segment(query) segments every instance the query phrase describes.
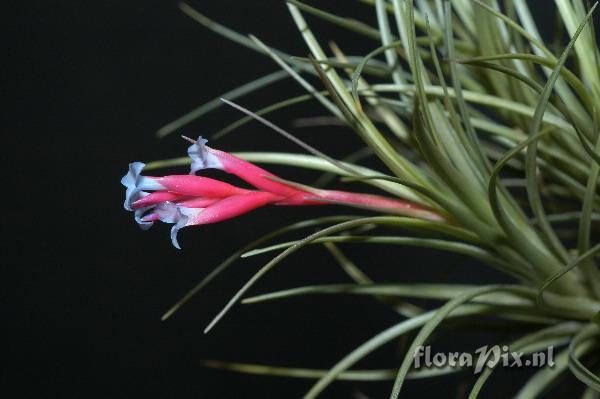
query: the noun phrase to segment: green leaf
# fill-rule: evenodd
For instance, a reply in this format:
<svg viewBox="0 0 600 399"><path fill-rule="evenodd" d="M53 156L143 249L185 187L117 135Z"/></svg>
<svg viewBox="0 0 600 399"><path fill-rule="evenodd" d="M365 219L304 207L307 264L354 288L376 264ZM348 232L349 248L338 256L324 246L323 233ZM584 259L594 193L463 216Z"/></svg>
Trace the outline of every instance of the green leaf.
<svg viewBox="0 0 600 399"><path fill-rule="evenodd" d="M506 24L525 37L528 41L539 49L545 54L550 57L554 57L553 56L552 52L539 40L520 25L508 17L497 10L491 7L480 0L473 0L474 3L481 7L488 12L505 22Z"/></svg>
<svg viewBox="0 0 600 399"><path fill-rule="evenodd" d="M570 271L581 264L581 263L590 258L600 251L600 244L597 244L584 253L580 255L575 259L565 266L560 270L545 280L540 286L538 290L537 299L538 303L543 304L544 302L544 291L551 285Z"/></svg>
<svg viewBox="0 0 600 399"><path fill-rule="evenodd" d="M381 35L380 31L362 22L346 18L340 17L336 15L308 5L296 0L287 0L288 3L293 5L301 10L333 24L368 37L372 39L379 40Z"/></svg>
<svg viewBox="0 0 600 399"><path fill-rule="evenodd" d="M203 360L199 363L204 367L257 375L265 375L279 377L317 379L326 374L327 370L274 366L257 364L234 362L228 362L213 360ZM372 370L354 370L343 372L336 376L336 380L345 381L377 381L393 379L396 371L383 369L378 370L374 369Z"/></svg>
<svg viewBox="0 0 600 399"><path fill-rule="evenodd" d="M234 42L258 52L262 52L254 42L247 37L212 20L205 16L185 2L181 2L179 5L180 10L197 22L216 33ZM291 57L287 54L276 49L277 54L284 59L290 59ZM303 68L306 68L299 62L296 66Z"/></svg>
<svg viewBox="0 0 600 399"><path fill-rule="evenodd" d="M527 148L526 164L527 194L532 211L538 221L539 226L544 238L552 250L564 261L569 261L569 256L566 250L554 232L550 224L547 220L538 186L537 177L537 142L533 140ZM530 136L534 136L540 129L542 123L542 119L555 83L566 60L577 39L590 18L595 8L595 5L589 12L578 28L561 55L547 82L541 95L533 117L530 132Z"/></svg>
<svg viewBox="0 0 600 399"><path fill-rule="evenodd" d="M496 164L492 171L488 185L488 195L491 207L498 222L502 227L513 244L517 248L531 260L533 265L548 273L554 268L554 263L550 264L551 259L547 257L539 243L531 240L524 237L522 232L509 217L501 204L497 191L497 186L499 174L506 163L526 147L539 139L549 132L549 130L544 130L533 135L506 153ZM538 238L534 236L531 238Z"/></svg>
<svg viewBox="0 0 600 399"><path fill-rule="evenodd" d="M282 109L304 102L314 99L314 96L310 94L303 95L292 97L275 103L256 111L256 115L263 116L278 110ZM245 116L217 131L210 138L214 140L219 139L226 135L250 122L256 120L250 116ZM219 103L223 105L223 103L219 98ZM321 93L322 94L327 95L326 91Z"/></svg>
<svg viewBox="0 0 600 399"><path fill-rule="evenodd" d="M156 133L158 137L163 137L177 130L221 106L223 104L220 98L223 97L235 99L256 91L262 88L282 80L288 76L288 73L280 70L269 74L226 92L220 96L202 105L160 128Z"/></svg>
<svg viewBox="0 0 600 399"><path fill-rule="evenodd" d="M581 327L580 323L567 322L548 327L522 337L508 345L511 351L521 351L525 353L530 353L545 349L550 346L557 346L565 337L569 337L578 332ZM486 368L477 379L469 395L468 399L476 399L495 368ZM547 373L538 373L523 389L519 394L530 395L539 387L539 381L549 379ZM551 370L550 375L555 377L566 368L567 362L567 352L565 351L558 356L556 360L557 363L556 370L548 368L546 369Z"/></svg>
<svg viewBox="0 0 600 399"><path fill-rule="evenodd" d="M476 133L472 125L470 116L468 113L466 103L463 97L462 90L455 62L449 61L450 73L459 110L466 133L465 147L470 153L473 159L477 164L480 170L489 173L491 167L487 159L482 152ZM452 30L452 21L451 4L448 0L444 2L445 28L445 36L447 54L450 60L454 59L455 55L455 51L454 38Z"/></svg>
<svg viewBox="0 0 600 399"><path fill-rule="evenodd" d="M553 70L557 67L558 62L559 61L553 58L551 59L531 54L511 53L505 54L495 54L455 60L454 58L450 58L450 61L454 61L460 63L475 63L488 61L511 60L522 60L541 65ZM571 71L563 65L559 72L560 76L575 89L576 93L583 99L588 106L592 106L593 102L583 82Z"/></svg>
<svg viewBox="0 0 600 399"><path fill-rule="evenodd" d="M279 56L260 40L251 34L249 37L266 53L282 68L295 80L310 94L316 98L327 110L340 119L344 119L339 110L322 94L303 78Z"/></svg>
<svg viewBox="0 0 600 399"><path fill-rule="evenodd" d="M321 237L336 233L367 224L394 224L396 217L381 217L374 217L362 218L340 223L329 227L308 236L282 252L256 272L230 300L225 306L213 319L203 331L207 334L215 325L244 294L262 277L288 256L315 240Z"/></svg>
<svg viewBox="0 0 600 399"><path fill-rule="evenodd" d="M327 370L307 368L286 367L256 364L235 362L229 362L214 360L201 360L200 364L205 367L256 375L263 375L279 377L313 379L318 379L323 377L327 372ZM372 369L370 370L353 370L345 371L337 375L335 380L342 381L380 381L393 379L395 375L396 371L392 369ZM433 378L460 371L460 369L447 367L445 368L436 368L424 369L412 372L406 377L409 379L416 379Z"/></svg>
<svg viewBox="0 0 600 399"><path fill-rule="evenodd" d="M221 274L237 261L242 254L256 247L277 237L292 231L334 222L346 221L356 219L358 216L330 216L328 217L311 219L295 223L267 234L254 241L235 252L213 270L182 297L166 312L162 315L161 320L164 321L169 318L198 293L215 278Z"/></svg>
<svg viewBox="0 0 600 399"><path fill-rule="evenodd" d="M376 12L379 29L381 36L381 42L384 47L394 42L395 38L390 29L388 17L386 10L386 2L383 0L376 0ZM402 68L400 64L397 52L392 48L385 50L385 55L388 65L392 72L392 78L395 83L404 83L404 79L402 77Z"/></svg>
<svg viewBox="0 0 600 399"><path fill-rule="evenodd" d="M395 49L403 45L401 41L394 41L380 47L372 51L365 56L357 66L352 75L351 80L351 90L354 101L357 105L358 109L362 110L362 106L360 100L358 92L358 86L361 75L364 69L371 60L376 56L382 53L387 53L387 51Z"/></svg>
<svg viewBox="0 0 600 399"><path fill-rule="evenodd" d="M459 242L429 238L411 237L385 236L347 236L332 236L320 238L312 241L311 244L333 243L356 244L373 244L396 245L405 245L449 251L467 255L483 261L497 268L510 275L514 275L529 280L533 277L529 275L521 269L514 266L482 248L474 245ZM257 255L290 247L299 243L297 240L273 245L268 247L255 249L242 255L243 258Z"/></svg>
<svg viewBox="0 0 600 399"><path fill-rule="evenodd" d="M568 367L568 351L563 351L555 357L555 367L545 367L538 371L530 378L526 382L516 395L514 399L534 399L539 397L553 385L557 384L561 376Z"/></svg>
<svg viewBox="0 0 600 399"><path fill-rule="evenodd" d="M569 368L575 376L577 378L589 387L600 393L600 377L588 369L581 361L581 357L594 347L597 348L597 342L594 343L591 339L598 338L600 330L596 324L590 324L578 333L571 342L569 346Z"/></svg>
<svg viewBox="0 0 600 399"><path fill-rule="evenodd" d="M585 253L590 247L592 219L592 214L595 203L598 178L600 175L600 165L594 162L591 166L588 179L585 196L583 201L581 215L579 223L577 242L577 249L579 254ZM600 299L600 274L593 259L591 258L583 262L582 267L585 276L589 286L596 297ZM596 151L600 151L600 135L596 135Z"/></svg>
<svg viewBox="0 0 600 399"><path fill-rule="evenodd" d="M413 363L415 353L417 348L423 345L426 340L445 318L453 311L462 305L481 295L494 292L503 291L518 293L522 291L522 287L516 286L490 285L475 288L459 295L437 310L430 319L423 326L409 348L396 377L390 399L397 399L403 384L410 369Z"/></svg>
<svg viewBox="0 0 600 399"><path fill-rule="evenodd" d="M392 284L372 283L370 284L341 284L306 286L268 293L243 299L242 304L253 304L261 302L288 298L306 295L348 295L393 296L447 301L467 291L475 289L477 285L455 284L424 284L420 283L404 284ZM499 306L534 306L533 301L507 293L492 293L475 299L473 303L487 304Z"/></svg>
<svg viewBox="0 0 600 399"><path fill-rule="evenodd" d="M433 317L437 311L430 311L421 315L405 320L386 329L360 345L339 361L323 376L318 380L304 396L305 399L314 399L329 385L336 379L339 374L347 370L359 361L380 347L409 332L420 327ZM484 313L492 309L484 305L471 305L473 306L457 307L450 315L450 317L458 317Z"/></svg>
<svg viewBox="0 0 600 399"><path fill-rule="evenodd" d="M502 110L515 113L529 117L532 117L535 111L534 109L522 103L491 94L471 91L469 90L463 90L463 95L465 101L484 106L488 106ZM371 86L371 90L380 93L390 92L399 93L412 93L417 91L416 85L407 84L405 85L387 84L375 84ZM552 114L547 114L542 117L544 122L571 133L575 133L574 127L562 118ZM426 96L431 96L442 97L444 94L443 88L436 85L428 84L423 87ZM382 96L381 101L391 104L397 104L397 101ZM456 94L452 88L448 88L448 95L455 98ZM400 106L405 106L401 103Z"/></svg>
<svg viewBox="0 0 600 399"><path fill-rule="evenodd" d="M341 267L356 283L365 285L372 283L372 280L333 243L325 243L324 246L330 253L336 261ZM413 317L425 312L423 309L411 303L387 296L378 296L374 297L386 305L393 307L396 312L406 317Z"/></svg>

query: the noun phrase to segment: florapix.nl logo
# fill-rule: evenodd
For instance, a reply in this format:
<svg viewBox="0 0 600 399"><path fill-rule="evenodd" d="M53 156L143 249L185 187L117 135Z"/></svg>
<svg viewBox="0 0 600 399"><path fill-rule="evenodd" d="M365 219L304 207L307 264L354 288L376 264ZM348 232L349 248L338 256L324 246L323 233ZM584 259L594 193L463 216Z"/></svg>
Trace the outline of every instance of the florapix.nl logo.
<svg viewBox="0 0 600 399"><path fill-rule="evenodd" d="M448 367L469 368L473 368L474 374L479 374L485 367L490 368L500 367L517 368L530 367L534 368L549 367L554 367L555 363L554 358L554 346L548 346L545 350L536 352L526 353L518 351L513 351L506 345L501 346L499 345L489 346L485 345L477 349L472 353L468 352L438 352L432 353L431 346L420 346L416 348L414 355L414 369L427 368L444 368Z"/></svg>

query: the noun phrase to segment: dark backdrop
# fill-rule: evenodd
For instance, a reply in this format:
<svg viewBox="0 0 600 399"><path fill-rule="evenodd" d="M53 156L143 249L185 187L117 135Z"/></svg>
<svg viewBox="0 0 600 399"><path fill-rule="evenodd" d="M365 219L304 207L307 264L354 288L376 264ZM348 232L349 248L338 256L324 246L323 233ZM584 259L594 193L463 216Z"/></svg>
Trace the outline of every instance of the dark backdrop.
<svg viewBox="0 0 600 399"><path fill-rule="evenodd" d="M200 104L251 79L277 69L269 60L207 31L179 11L175 2L121 1L84 2L73 1L15 2L3 16L5 60L0 67L7 106L2 108L4 179L3 269L8 272L2 288L3 329L10 333L4 343L0 389L18 388L14 397L30 397L36 392L46 397L134 397L143 396L220 398L295 397L310 387L310 381L248 376L200 368L197 361L207 358L327 369L352 348L399 319L393 312L366 298L300 298L277 303L235 307L208 336L201 331L226 301L268 257L244 260L226 273L167 322L160 322L161 313L233 251L263 233L304 218L349 211L332 207L317 209L269 208L220 224L185 230L180 234L181 252L171 246L165 224L142 233L122 207L123 189L118 182L131 160L147 161L184 155L187 144L174 135L159 141L153 134L159 127ZM349 254L377 280L426 281L431 278L489 281L497 278L457 256L409 249L367 251L349 247ZM252 32L269 44L298 55L308 54L281 1L224 1L191 3L202 12L243 33ZM313 283L349 281L322 248L310 248L286 261L255 288L254 293ZM298 148L259 125L253 124L212 145L225 150L276 150L300 152ZM339 158L361 144L344 128L294 130L302 139ZM208 135L241 116L225 107L180 131L192 136ZM289 81L239 100L252 110L303 91ZM337 383L324 397L349 397L358 390L373 398L386 397L390 382L357 384ZM376 44L351 33L346 36L310 18L321 39L336 39L344 50L376 48ZM408 384L407 397L424 388L419 397L439 397L455 380L443 379L434 385L423 383ZM274 114L271 119L288 128L293 117L322 115L317 107L307 105ZM392 346L362 363L363 367L397 367L397 348ZM368 9L351 1L328 2L328 7L343 6L347 14L373 21L373 15L362 15ZM275 167L284 177L310 183L316 174Z"/></svg>

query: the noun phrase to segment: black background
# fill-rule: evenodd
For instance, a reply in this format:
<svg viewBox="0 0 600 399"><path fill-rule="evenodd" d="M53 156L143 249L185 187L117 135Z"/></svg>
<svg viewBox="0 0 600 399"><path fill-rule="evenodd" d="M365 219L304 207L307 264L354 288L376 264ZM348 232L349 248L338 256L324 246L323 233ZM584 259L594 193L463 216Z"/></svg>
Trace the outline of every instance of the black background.
<svg viewBox="0 0 600 399"><path fill-rule="evenodd" d="M221 307L268 257L240 261L167 322L160 322L161 313L233 251L255 237L292 222L319 215L356 213L334 208L267 208L225 223L181 231L182 252L171 247L167 226L161 225L142 233L122 207L123 189L118 182L129 162L184 156L187 145L175 134L159 141L153 134L159 127L208 100L254 78L277 69L271 61L206 30L180 12L175 2L121 1L84 2L68 1L15 3L2 17L5 60L1 64L3 91L8 104L2 110L4 178L3 269L8 272L1 289L3 326L10 334L3 342L1 389L17 388L16 397L30 397L39 392L44 397L137 397L142 396L214 398L297 397L311 386L309 381L248 376L200 368L197 361L208 358L327 369L354 347L399 319L393 312L366 298L299 298L268 304L236 306L208 336L201 331ZM499 277L458 256L405 248L394 250L348 248L348 253L378 281L420 281L452 279L464 282L498 281ZM282 1L224 1L191 3L202 12L240 32L251 32L271 45L301 56L308 54ZM287 260L255 287L254 293L308 284L349 281L323 249L314 247ZM269 150L302 152L297 147L257 124L252 124L211 145L226 150ZM360 143L347 129L337 128L295 130L303 139L338 158L360 147ZM355 34L344 34L309 17L321 40L334 39L346 52L363 54L378 45ZM191 136L208 135L240 117L238 112L224 107L180 131ZM288 81L238 101L252 110L303 92ZM337 383L324 397L350 397L359 390L372 398L386 397L392 384L388 383ZM409 384L405 397L455 396L449 387L473 381L468 378ZM295 117L323 115L316 106L305 105L275 114L269 118L287 128ZM399 365L397 349L393 346L361 363L361 367L394 367ZM343 13L373 23L374 17L367 7L350 1L331 1L326 8L344 7ZM310 183L317 174L272 167L284 177ZM546 19L552 7L541 7L536 15Z"/></svg>

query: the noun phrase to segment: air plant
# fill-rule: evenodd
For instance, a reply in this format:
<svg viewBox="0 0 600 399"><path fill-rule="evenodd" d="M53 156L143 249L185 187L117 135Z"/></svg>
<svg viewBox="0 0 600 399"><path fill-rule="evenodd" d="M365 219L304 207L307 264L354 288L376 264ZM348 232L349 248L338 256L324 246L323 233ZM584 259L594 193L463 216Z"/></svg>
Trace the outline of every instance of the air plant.
<svg viewBox="0 0 600 399"><path fill-rule="evenodd" d="M413 368L415 355L439 327L454 319L495 317L506 325L526 326L525 333L507 346L527 354L556 345L556 366L537 370L522 387L514 387L518 398L536 398L546 391L549 383L571 372L581 383L585 398L600 398L600 351L600 273L596 264L600 243L594 243L600 208L600 58L593 18L595 7L580 0L554 0L561 28L569 39L550 44L541 36L526 0L363 0L365 11L376 14L377 27L294 0L287 0L289 12L310 53L309 58L294 57L251 36L246 37L213 21L187 4L179 5L182 11L201 24L227 38L270 57L280 69L225 94L225 102L247 115L218 133L219 137L255 119L298 144L310 154L264 152L226 153L205 146L205 140L193 141L188 158L150 162L144 170L191 164L193 172L209 167L231 172L257 188L252 191L200 176L181 175L141 177L142 163L133 163L123 181L127 188L126 209L136 211L136 220L145 228L158 219L173 224L173 244L178 228L229 219L264 205L313 205L330 203L362 207L374 214L366 216L334 216L302 221L262 237L229 257L163 316L165 320L221 272L241 257L281 251L247 282L207 327L206 332L267 273L286 258L310 244L325 245L356 281L352 284L306 286L244 298L246 304L310 294L357 294L396 299L390 303L404 318L355 348L327 371L277 368L239 363L206 363L211 366L251 373L308 377L317 380L304 397L315 398L337 379L394 379L391 398L397 398L406 380L423 372ZM362 271L343 254L340 243L416 245L466 254L512 278L513 284L470 285L433 281L429 284L379 284L363 277ZM375 171L349 159L337 160L310 146L263 118L269 113L311 100L362 139L370 151L386 168ZM377 194L331 191L284 180L253 164L276 164L316 170L370 186ZM336 43L329 43L329 56L305 20L306 15L326 21L344 30L373 39L373 46L360 56L348 56ZM398 371L384 372L351 370L354 365L374 350L405 335L412 338ZM286 99L253 112L231 101L267 87L288 76L294 79L308 94ZM161 137L176 131L219 106L217 98L158 130ZM297 240L263 246L283 234L325 224L321 230ZM468 398L476 398L496 368L490 366L477 376ZM423 379L466 370L459 367L431 369ZM443 303L428 310L414 305L411 300L423 298ZM383 236L359 226L384 226L399 234Z"/></svg>

